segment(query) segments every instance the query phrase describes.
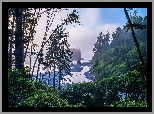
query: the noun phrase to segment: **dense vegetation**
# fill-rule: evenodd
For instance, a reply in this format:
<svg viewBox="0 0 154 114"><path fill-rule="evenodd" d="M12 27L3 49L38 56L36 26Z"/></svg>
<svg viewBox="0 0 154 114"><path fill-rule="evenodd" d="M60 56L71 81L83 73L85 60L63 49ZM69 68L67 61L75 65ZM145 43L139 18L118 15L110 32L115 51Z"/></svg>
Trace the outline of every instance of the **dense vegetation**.
<svg viewBox="0 0 154 114"><path fill-rule="evenodd" d="M41 82L37 83L36 87L35 85L35 81L29 80L30 79L26 77L29 77L28 71L25 69L24 69L20 71L17 70L13 71L9 70L8 73L8 106L11 107L78 107L83 106L79 103L74 104L76 105L71 105L64 99L59 98L57 94L53 91L53 88L45 86L45 84Z"/></svg>
<svg viewBox="0 0 154 114"><path fill-rule="evenodd" d="M10 68L8 71L8 106L11 107L147 107L147 90L146 86L147 82L146 83L147 71L147 28L141 29L133 27L135 32L141 53L144 63L141 64L138 56L136 47L133 40L132 31L130 30L126 31L125 29L118 27L116 32L112 34L112 40L110 44L108 43L109 39L109 33L105 34L105 35L101 32L96 43L95 42L93 52L95 53L92 59L93 64L91 69L93 74L96 78L96 82L81 83L69 85L66 89L62 89L60 90L46 86L43 82L39 81L37 83L33 80L31 80L32 75L29 72L27 68L11 70ZM137 15L130 16L130 18L133 23L138 23L142 25L146 24L146 18L143 18Z"/></svg>
<svg viewBox="0 0 154 114"><path fill-rule="evenodd" d="M146 65L142 67L139 67L141 66L136 67L130 71L123 75L119 76L110 76L109 78L105 78L101 80L94 83L89 82L87 83L82 83L70 85L67 89L58 90L54 91L54 89L50 87L44 86L46 85L41 82L37 83L36 87L35 85L34 87L35 82L25 77L29 77L29 74L25 74L23 77L23 72L17 71L9 71L9 86L8 93L9 91L8 98L8 106L11 107L84 107L82 106L89 107L95 107L99 106L103 107L107 106L112 107L145 107L147 106L146 97L146 84L143 77L141 72L136 69L140 68L145 70L146 66ZM119 94L118 95L119 92L123 93L127 93L125 98ZM15 79L15 76L19 76L17 77Z"/></svg>

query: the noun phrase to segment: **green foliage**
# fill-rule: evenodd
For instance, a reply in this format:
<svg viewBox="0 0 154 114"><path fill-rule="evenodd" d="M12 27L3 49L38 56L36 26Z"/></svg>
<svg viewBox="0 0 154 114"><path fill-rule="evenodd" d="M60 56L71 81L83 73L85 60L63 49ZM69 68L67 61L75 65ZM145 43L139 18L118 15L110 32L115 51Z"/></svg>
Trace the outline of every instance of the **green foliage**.
<svg viewBox="0 0 154 114"><path fill-rule="evenodd" d="M139 30L147 29L147 16L143 17L142 17L139 15L136 14L138 13L137 10L134 10L134 11L133 15L130 15L130 19L132 22L132 27L136 29L141 29ZM131 25L130 27L130 24L126 23L126 26L125 24L124 29L128 29L126 30L130 29Z"/></svg>
<svg viewBox="0 0 154 114"><path fill-rule="evenodd" d="M144 65L137 65L133 67L132 67L131 71L127 72L127 73L120 76L114 76L112 75L99 81L75 84L69 86L65 89L53 91L53 89L49 87L47 87L41 82L38 83L38 85L34 86L34 81L30 80L27 78L23 78L21 73L17 70L13 71L9 70L8 75L8 86L8 102L9 100L8 105L10 107L143 107L147 106L146 99L146 90L145 81L143 75L147 73L146 72L142 72L147 70L146 64ZM118 94L118 92L125 93L127 93L127 97L123 99L122 99L121 95Z"/></svg>
<svg viewBox="0 0 154 114"><path fill-rule="evenodd" d="M44 91L45 90L40 90L38 89L35 93L35 95L30 97L23 102L20 102L20 106L25 107L68 107L70 106L66 100L59 99L59 98L52 93Z"/></svg>
<svg viewBox="0 0 154 114"><path fill-rule="evenodd" d="M94 90L92 90L95 85L91 83L81 83L83 84L79 84L71 86L71 88L73 91L72 92L68 90L70 90L70 89L69 87L66 91L70 93L68 94L71 95L73 97L74 101L70 100L72 99L67 100L71 103L79 102L83 102L86 106L91 106L95 104L93 101L93 99L95 99L93 95L94 94ZM65 92L64 90L64 93L62 94L63 96ZM67 97L69 98L69 96ZM75 96L75 100L74 98Z"/></svg>
<svg viewBox="0 0 154 114"><path fill-rule="evenodd" d="M142 107L146 106L146 90L145 83L142 76L141 76L139 71L135 70L133 70L123 75L116 77L118 76L113 76L113 75L109 77L93 83L94 82L83 83L70 85L67 89L61 90L59 92L60 98L65 99L71 104L82 103L83 103L84 106L91 107L120 107L122 106L127 107L131 107L135 106L137 107L144 106ZM119 94L118 95L119 92L123 93L127 93L129 95L125 98L121 98L123 97ZM133 104L135 100L135 105L133 105ZM128 105L127 103L128 101Z"/></svg>
<svg viewBox="0 0 154 114"><path fill-rule="evenodd" d="M146 87L145 83L146 84L143 74L140 74L139 71L135 70L134 70L132 71L131 71L121 76L120 77L119 84L118 82L119 86L119 91L123 93L127 93L127 94L129 97L130 98L137 101L140 100L146 100Z"/></svg>
<svg viewBox="0 0 154 114"><path fill-rule="evenodd" d="M104 107L104 104L110 104L115 101L121 98L117 95L118 91L115 84L115 77L111 76L113 77L107 78L98 82L92 83L92 82L76 84L69 86L67 89L63 90L60 91L60 97L64 99L67 99L70 104L74 104L78 102L83 102L85 106L90 107Z"/></svg>
<svg viewBox="0 0 154 114"><path fill-rule="evenodd" d="M104 106L110 105L111 104L116 101L120 99L120 96L118 94L118 86L116 82L118 82L118 78L114 76L110 76L109 78L104 78L103 80L99 81L99 85L104 88L102 88L103 90L104 92L105 90L105 95L104 98L105 96L104 100L105 100Z"/></svg>
<svg viewBox="0 0 154 114"><path fill-rule="evenodd" d="M60 98L59 97L56 93L57 92L54 92L52 88L45 86L45 84L43 84L43 82L36 83L38 84L35 86L35 81L29 80L28 78L24 78L22 75L22 72L24 71L20 71L16 69L14 71L10 70L8 70L8 107L83 107L82 103L77 103L73 105L70 105L67 101ZM27 74L28 76L30 75L28 74Z"/></svg>
<svg viewBox="0 0 154 114"><path fill-rule="evenodd" d="M95 85L92 83L80 83L78 84L74 84L68 87L67 89L62 90L61 89L59 93L61 98L66 99L67 99L67 100L69 103L74 105L75 104L81 102L79 103L84 103L85 106L90 106L94 104L93 100L91 99L94 99L92 94L96 92L94 92L95 90L93 89Z"/></svg>
<svg viewBox="0 0 154 114"><path fill-rule="evenodd" d="M103 51L101 51L105 49L101 48L96 51L101 52L99 55L95 54L94 55L93 59L92 72L95 76L97 80L101 80L103 78L109 77L110 75L119 76L122 74L125 74L131 67L132 66L136 64L139 64L140 61L139 60L137 50L134 44L133 39L131 33L131 31L126 32L125 30L118 27L116 32L112 34L112 37L113 39L107 50ZM147 29L141 30L136 29L133 31L135 31L138 41L140 45L139 48L140 48L142 57L145 63L147 60ZM136 21L140 21L139 19Z"/></svg>
<svg viewBox="0 0 154 114"><path fill-rule="evenodd" d="M137 101L137 103L134 99L134 101L128 98L126 101L126 99L122 99L110 105L110 107L147 107L147 102L145 101Z"/></svg>
<svg viewBox="0 0 154 114"><path fill-rule="evenodd" d="M23 76L22 72L24 71L20 71L16 69L14 71L8 70L8 106L11 107L13 106L14 107L18 106L18 104L21 100L25 100L25 99L33 94L32 92L31 94L31 91L35 91L37 89L34 86L33 81L32 81L27 78L23 78L26 76ZM29 77L29 74L26 74L27 77Z"/></svg>

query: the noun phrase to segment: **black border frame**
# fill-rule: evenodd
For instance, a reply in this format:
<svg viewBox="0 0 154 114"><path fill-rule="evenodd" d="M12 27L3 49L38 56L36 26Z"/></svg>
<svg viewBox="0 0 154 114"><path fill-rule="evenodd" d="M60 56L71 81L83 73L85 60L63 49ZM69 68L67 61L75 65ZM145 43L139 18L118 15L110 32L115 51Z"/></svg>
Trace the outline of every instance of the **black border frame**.
<svg viewBox="0 0 154 114"><path fill-rule="evenodd" d="M2 112L152 112L152 60L151 56L152 48L152 2L2 2L2 59L7 58L7 41L6 39L7 35L7 31L8 29L6 25L8 24L7 21L8 18L7 11L8 8L13 6L14 7L40 7L50 7L52 6L56 8L56 6L58 7L62 7L64 6L68 8L122 8L126 7L139 8L147 8L148 21L147 22L148 26L147 47L148 52L147 56L148 60L148 68L147 87L148 92L147 93L148 106L146 107L126 107L128 108L123 107L119 108L121 107L89 107L85 108L79 107L70 107L55 108L57 107L50 109L52 108L39 108L41 107L35 108L23 108L19 107L15 108L9 108L7 102L7 87L8 89L7 80L8 80L7 77L6 72L7 72L6 68L8 66L4 64L6 64L3 60L2 63L2 108Z"/></svg>

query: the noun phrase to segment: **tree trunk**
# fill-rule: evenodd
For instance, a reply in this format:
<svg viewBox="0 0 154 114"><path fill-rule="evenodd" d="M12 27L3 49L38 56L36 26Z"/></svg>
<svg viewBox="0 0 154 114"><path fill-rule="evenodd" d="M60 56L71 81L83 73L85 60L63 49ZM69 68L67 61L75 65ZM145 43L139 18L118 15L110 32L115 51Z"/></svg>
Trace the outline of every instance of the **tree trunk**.
<svg viewBox="0 0 154 114"><path fill-rule="evenodd" d="M8 48L9 48L8 59L8 68L11 69L12 69L12 35L11 38L8 40L10 40Z"/></svg>
<svg viewBox="0 0 154 114"><path fill-rule="evenodd" d="M54 64L54 72L53 83L53 87L55 91L55 61Z"/></svg>
<svg viewBox="0 0 154 114"><path fill-rule="evenodd" d="M20 68L21 70L24 64L24 57L23 54L24 56L23 52L24 46L22 45L24 45L23 41L23 37L22 24L22 8L15 8L15 12L16 22L16 29L15 44L15 68L20 70Z"/></svg>
<svg viewBox="0 0 154 114"><path fill-rule="evenodd" d="M137 48L137 52L139 57L140 63L143 64L144 62L142 58L141 53L139 47L139 45L137 39L135 35L135 33L133 29L132 23L130 19L127 11L125 7L124 10L124 11L129 24L131 28L132 34L136 48Z"/></svg>
<svg viewBox="0 0 154 114"><path fill-rule="evenodd" d="M11 33L13 34L9 35L8 40L8 46L9 50L8 57L8 68L11 69L12 69L12 61L13 63L12 56L12 51L13 45L12 47L13 44L12 43L14 34L13 36L14 29L13 31L14 27L14 22L15 18L13 14L13 18L12 23L11 25L12 29ZM9 21L9 17L8 15L8 19ZM9 22L8 20L8 24L9 26ZM9 37L10 37L10 38L9 39Z"/></svg>
<svg viewBox="0 0 154 114"><path fill-rule="evenodd" d="M58 89L62 88L60 86L61 76L62 78L61 69L61 65L59 71L60 71L59 76L59 88Z"/></svg>

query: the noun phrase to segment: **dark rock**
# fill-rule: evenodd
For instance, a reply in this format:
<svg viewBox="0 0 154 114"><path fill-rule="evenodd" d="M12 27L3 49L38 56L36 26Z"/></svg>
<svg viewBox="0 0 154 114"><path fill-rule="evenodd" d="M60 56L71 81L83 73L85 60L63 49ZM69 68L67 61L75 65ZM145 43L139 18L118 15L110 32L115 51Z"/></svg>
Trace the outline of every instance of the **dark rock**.
<svg viewBox="0 0 154 114"><path fill-rule="evenodd" d="M80 64L81 65L80 59L79 61L78 59L77 64Z"/></svg>

